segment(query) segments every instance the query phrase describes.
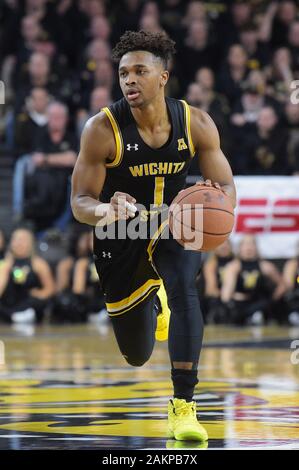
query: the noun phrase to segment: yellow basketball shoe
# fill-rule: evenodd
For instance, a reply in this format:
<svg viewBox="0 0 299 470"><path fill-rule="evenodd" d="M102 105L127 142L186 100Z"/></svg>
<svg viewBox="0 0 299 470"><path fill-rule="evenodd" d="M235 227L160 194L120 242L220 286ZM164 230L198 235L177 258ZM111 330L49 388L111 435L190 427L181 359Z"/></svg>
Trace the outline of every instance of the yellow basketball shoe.
<svg viewBox="0 0 299 470"><path fill-rule="evenodd" d="M168 437L181 441L185 440L196 441L208 441L208 434L204 427L198 422L196 414L196 404L194 401L190 402L186 402L186 400L173 398L175 399L170 400L168 406Z"/></svg>
<svg viewBox="0 0 299 470"><path fill-rule="evenodd" d="M157 341L165 341L168 339L168 335L170 315L170 310L168 306L167 300L167 296L164 285L162 283L157 293L161 306L158 313L157 318L157 324L156 328L155 337Z"/></svg>

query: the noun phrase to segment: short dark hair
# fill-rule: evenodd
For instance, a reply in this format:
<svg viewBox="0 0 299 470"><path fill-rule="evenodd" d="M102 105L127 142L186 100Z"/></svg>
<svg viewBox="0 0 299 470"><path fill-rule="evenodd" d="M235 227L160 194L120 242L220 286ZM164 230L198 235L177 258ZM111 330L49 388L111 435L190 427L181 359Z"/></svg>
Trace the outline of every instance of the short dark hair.
<svg viewBox="0 0 299 470"><path fill-rule="evenodd" d="M175 42L168 37L165 33L153 33L142 30L138 31L126 31L121 37L119 42L117 43L112 52L112 58L118 62L126 53L134 51L147 51L158 57L162 60L165 67L167 67L168 60L175 54Z"/></svg>

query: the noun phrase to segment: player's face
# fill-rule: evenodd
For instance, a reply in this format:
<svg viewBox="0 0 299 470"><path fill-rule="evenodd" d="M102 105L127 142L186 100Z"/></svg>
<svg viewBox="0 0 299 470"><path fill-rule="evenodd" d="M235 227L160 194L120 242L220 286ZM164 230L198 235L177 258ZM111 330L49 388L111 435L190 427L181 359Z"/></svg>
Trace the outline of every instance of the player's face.
<svg viewBox="0 0 299 470"><path fill-rule="evenodd" d="M131 107L142 107L150 103L159 93L163 92L164 87L168 79L168 72L163 69L163 65L161 60L150 53L145 51L134 51L126 54L122 57L119 66L119 74L120 86L124 96Z"/></svg>

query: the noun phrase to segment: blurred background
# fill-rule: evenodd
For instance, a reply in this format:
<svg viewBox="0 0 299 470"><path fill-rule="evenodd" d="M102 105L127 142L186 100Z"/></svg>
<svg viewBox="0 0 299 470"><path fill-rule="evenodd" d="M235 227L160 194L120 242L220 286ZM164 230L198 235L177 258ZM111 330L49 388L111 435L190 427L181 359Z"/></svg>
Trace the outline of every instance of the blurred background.
<svg viewBox="0 0 299 470"><path fill-rule="evenodd" d="M171 75L165 92L169 96L186 99L189 104L207 111L214 120L220 132L222 149L229 160L236 178L238 197L235 228L230 240L212 254L205 255L202 273L198 277L198 288L206 322L243 325L273 323L299 325L299 103L299 16L299 4L294 0L270 1L259 0L203 1L163 0L158 2L137 0L1 0L0 9L0 246L0 321L11 323L41 323L108 322L92 256L92 241L89 227L76 223L69 208L70 178L77 156L82 129L87 119L122 96L118 84L117 67L111 60L111 50L125 30L165 31L176 43L177 53L170 66ZM195 158L187 182L192 185L199 177L197 162Z"/></svg>

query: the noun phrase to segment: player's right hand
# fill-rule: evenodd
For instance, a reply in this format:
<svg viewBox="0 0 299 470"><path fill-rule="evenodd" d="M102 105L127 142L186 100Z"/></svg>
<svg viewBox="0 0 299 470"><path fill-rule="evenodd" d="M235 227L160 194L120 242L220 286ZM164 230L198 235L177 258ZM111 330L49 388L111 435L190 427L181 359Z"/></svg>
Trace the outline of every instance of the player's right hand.
<svg viewBox="0 0 299 470"><path fill-rule="evenodd" d="M138 207L135 207L136 199L130 195L126 193L120 192L115 192L110 200L110 204L112 211L116 217L116 219L125 220L129 219L134 217Z"/></svg>

